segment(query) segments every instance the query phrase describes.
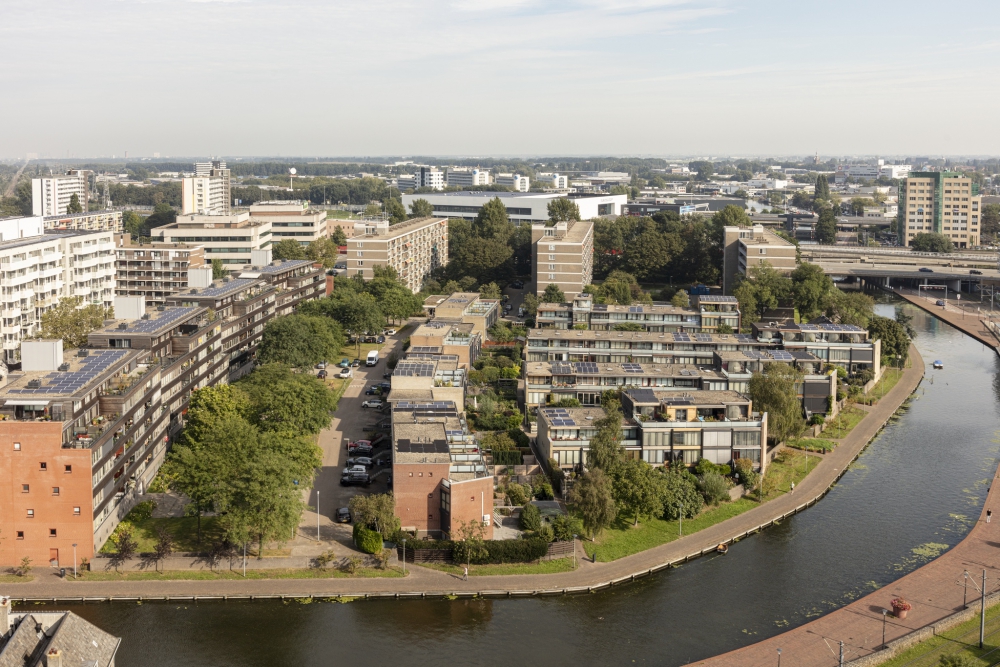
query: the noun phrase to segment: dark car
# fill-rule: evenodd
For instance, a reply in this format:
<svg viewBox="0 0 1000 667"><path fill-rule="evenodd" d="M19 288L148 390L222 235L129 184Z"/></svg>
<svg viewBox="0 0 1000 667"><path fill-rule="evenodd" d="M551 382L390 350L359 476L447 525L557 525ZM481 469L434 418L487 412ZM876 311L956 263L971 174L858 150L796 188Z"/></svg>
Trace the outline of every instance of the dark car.
<svg viewBox="0 0 1000 667"><path fill-rule="evenodd" d="M940 300L940 299L936 301L936 305L941 307L945 307L946 306L946 302L944 300Z"/></svg>
<svg viewBox="0 0 1000 667"><path fill-rule="evenodd" d="M933 269L926 267L920 267L918 270L921 272L934 272Z"/></svg>
<svg viewBox="0 0 1000 667"><path fill-rule="evenodd" d="M983 275L983 272L979 270L973 269L971 269L969 273L972 275Z"/></svg>
<svg viewBox="0 0 1000 667"><path fill-rule="evenodd" d="M375 385L384 391L389 391L391 388L391 383L389 382L382 382L377 385Z"/></svg>
<svg viewBox="0 0 1000 667"><path fill-rule="evenodd" d="M351 367L356 367L354 368L360 367L361 363L361 361L359 358L355 358L351 363Z"/></svg>
<svg viewBox="0 0 1000 667"><path fill-rule="evenodd" d="M349 508L344 507L337 510L335 517L335 521L338 523L351 523L352 519Z"/></svg>
<svg viewBox="0 0 1000 667"><path fill-rule="evenodd" d="M325 379L329 376L326 370L321 370L317 373L317 377L321 379Z"/></svg>
<svg viewBox="0 0 1000 667"><path fill-rule="evenodd" d="M512 282L510 286L515 289L521 289L524 287L524 283L522 281L518 280L513 282Z"/></svg>
<svg viewBox="0 0 1000 667"><path fill-rule="evenodd" d="M365 394L367 396L380 396L380 391L379 387L375 386L371 386L366 389Z"/></svg>
<svg viewBox="0 0 1000 667"><path fill-rule="evenodd" d="M376 339L376 343L379 344L384 344L386 340L385 336L383 335L378 335Z"/></svg>
<svg viewBox="0 0 1000 667"><path fill-rule="evenodd" d="M340 485L345 486L369 486L371 482L371 478L366 474L352 473L341 477Z"/></svg>

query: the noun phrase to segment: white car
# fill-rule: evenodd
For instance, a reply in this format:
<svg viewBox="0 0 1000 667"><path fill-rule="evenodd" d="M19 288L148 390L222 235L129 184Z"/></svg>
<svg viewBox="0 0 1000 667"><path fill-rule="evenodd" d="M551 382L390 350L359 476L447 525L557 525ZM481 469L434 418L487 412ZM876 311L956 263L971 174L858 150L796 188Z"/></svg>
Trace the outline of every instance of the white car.
<svg viewBox="0 0 1000 667"><path fill-rule="evenodd" d="M387 336L391 336L396 334L396 330L391 328L388 328L383 331L383 335Z"/></svg>
<svg viewBox="0 0 1000 667"><path fill-rule="evenodd" d="M363 402L362 405L363 408L382 408L383 404L380 399L368 399Z"/></svg>
<svg viewBox="0 0 1000 667"><path fill-rule="evenodd" d="M349 367L341 370L337 377L344 379L353 377L353 370Z"/></svg>

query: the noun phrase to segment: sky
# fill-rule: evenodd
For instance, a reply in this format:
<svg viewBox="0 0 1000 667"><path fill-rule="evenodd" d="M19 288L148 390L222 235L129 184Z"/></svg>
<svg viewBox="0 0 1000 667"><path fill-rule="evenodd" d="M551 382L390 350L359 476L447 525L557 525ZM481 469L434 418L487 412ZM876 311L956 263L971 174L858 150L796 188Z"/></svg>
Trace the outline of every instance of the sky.
<svg viewBox="0 0 1000 667"><path fill-rule="evenodd" d="M29 152L51 157L142 156L343 156L422 155L457 156L630 155L653 156L876 155L1000 155L1000 134L993 130L1000 101L996 2L745 0L0 0L0 158L24 157Z"/></svg>

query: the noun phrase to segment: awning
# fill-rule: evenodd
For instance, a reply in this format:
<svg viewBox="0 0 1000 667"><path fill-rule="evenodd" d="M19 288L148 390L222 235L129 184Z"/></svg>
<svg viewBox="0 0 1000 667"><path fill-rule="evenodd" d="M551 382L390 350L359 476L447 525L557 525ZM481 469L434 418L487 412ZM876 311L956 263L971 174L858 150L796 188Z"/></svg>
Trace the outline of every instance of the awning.
<svg viewBox="0 0 1000 667"><path fill-rule="evenodd" d="M4 405L7 406L36 406L43 407L49 404L50 400L28 399L14 399L12 400L5 400Z"/></svg>

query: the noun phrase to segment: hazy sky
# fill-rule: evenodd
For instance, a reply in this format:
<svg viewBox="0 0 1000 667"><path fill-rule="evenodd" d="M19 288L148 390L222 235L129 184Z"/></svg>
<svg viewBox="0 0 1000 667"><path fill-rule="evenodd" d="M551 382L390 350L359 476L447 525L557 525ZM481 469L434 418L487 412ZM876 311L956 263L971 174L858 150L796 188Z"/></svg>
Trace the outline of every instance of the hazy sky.
<svg viewBox="0 0 1000 667"><path fill-rule="evenodd" d="M1000 3L779 0L364 0L208 0L0 0L0 157L22 156L28 151L50 156L149 155L550 155L613 154L673 155L848 154L1000 154L1000 135L994 129L1000 98L997 31Z"/></svg>

